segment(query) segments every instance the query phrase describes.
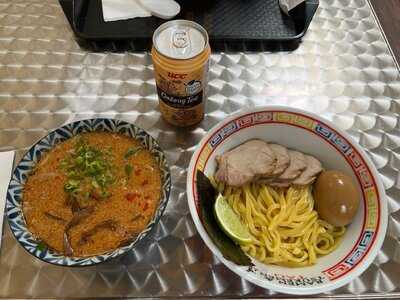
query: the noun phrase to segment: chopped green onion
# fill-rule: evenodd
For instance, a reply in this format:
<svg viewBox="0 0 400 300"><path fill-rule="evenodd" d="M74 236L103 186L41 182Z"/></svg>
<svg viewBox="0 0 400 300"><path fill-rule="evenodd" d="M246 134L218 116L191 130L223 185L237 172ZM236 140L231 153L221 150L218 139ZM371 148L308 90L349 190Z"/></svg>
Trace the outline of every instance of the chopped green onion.
<svg viewBox="0 0 400 300"><path fill-rule="evenodd" d="M45 251L47 249L47 245L45 243L41 242L39 242L36 247L37 250L40 251Z"/></svg>
<svg viewBox="0 0 400 300"><path fill-rule="evenodd" d="M139 151L143 150L143 148L141 147L137 147L133 148L129 148L127 152L125 154L124 158L127 159L132 156L136 155Z"/></svg>
<svg viewBox="0 0 400 300"><path fill-rule="evenodd" d="M129 164L126 164L125 167L125 172L128 178L129 178L133 170L133 166Z"/></svg>
<svg viewBox="0 0 400 300"><path fill-rule="evenodd" d="M95 180L92 180L91 184L95 189L99 189L100 187L99 183Z"/></svg>
<svg viewBox="0 0 400 300"><path fill-rule="evenodd" d="M83 165L85 161L83 157L78 156L76 159L76 164L79 165Z"/></svg>
<svg viewBox="0 0 400 300"><path fill-rule="evenodd" d="M110 193L106 189L115 182L112 166L110 160L112 157L111 148L107 150L107 154L99 149L89 144L82 138L76 142L75 147L68 157L61 161L60 166L61 168L67 176L68 180L64 186L65 191L74 197L83 197L84 199L88 199L92 191L93 192L101 197L108 197Z"/></svg>
<svg viewBox="0 0 400 300"><path fill-rule="evenodd" d="M68 180L64 187L64 189L68 192L72 192L76 191L79 187L80 182L77 180L72 179Z"/></svg>
<svg viewBox="0 0 400 300"><path fill-rule="evenodd" d="M101 198L107 198L112 194L108 191L105 191L105 190L101 192L100 195Z"/></svg>
<svg viewBox="0 0 400 300"><path fill-rule="evenodd" d="M67 168L69 164L67 160L63 160L60 164L60 165L62 169L66 169Z"/></svg>

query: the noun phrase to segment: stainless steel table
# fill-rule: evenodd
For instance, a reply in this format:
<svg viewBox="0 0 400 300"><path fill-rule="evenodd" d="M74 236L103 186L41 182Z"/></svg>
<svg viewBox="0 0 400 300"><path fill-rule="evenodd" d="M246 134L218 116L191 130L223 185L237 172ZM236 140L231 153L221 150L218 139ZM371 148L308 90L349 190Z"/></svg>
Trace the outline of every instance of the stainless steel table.
<svg viewBox="0 0 400 300"><path fill-rule="evenodd" d="M285 297L257 287L239 278L224 267L202 243L193 225L186 202L185 185L186 167L197 143L208 129L226 116L243 107L265 104L283 104L313 111L330 119L347 131L368 151L380 172L387 192L390 214L388 233L381 252L368 270L353 282L327 296L400 296L400 174L400 75L366 0L323 0L307 34L299 48L292 53L216 53L212 55L207 112L205 119L199 127L190 131L170 127L160 118L151 59L148 53L93 53L80 49L56 0L0 0L0 150L17 149L18 159L32 143L52 129L73 120L96 116L108 116L136 123L157 138L167 154L172 170L174 188L166 212L152 238L141 243L135 251L115 261L89 268L63 268L45 264L31 257L17 244L6 225L0 257L0 297L115 297L122 296L145 297L271 297Z"/></svg>

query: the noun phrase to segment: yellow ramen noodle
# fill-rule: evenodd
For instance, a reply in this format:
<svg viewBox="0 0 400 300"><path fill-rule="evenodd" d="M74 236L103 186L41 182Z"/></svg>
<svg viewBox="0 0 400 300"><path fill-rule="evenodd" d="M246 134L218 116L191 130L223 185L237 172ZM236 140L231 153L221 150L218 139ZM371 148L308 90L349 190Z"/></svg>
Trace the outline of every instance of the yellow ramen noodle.
<svg viewBox="0 0 400 300"><path fill-rule="evenodd" d="M318 217L318 213L314 209L314 201L311 191L311 187L297 188L292 187L285 189L273 188L265 184L249 184L241 188L233 188L217 182L211 177L212 184L224 195L228 202L247 227L254 238L252 243L240 246L247 254L264 263L293 267L300 267L315 264L318 257L331 253L338 245L345 232L345 227L335 227Z"/></svg>

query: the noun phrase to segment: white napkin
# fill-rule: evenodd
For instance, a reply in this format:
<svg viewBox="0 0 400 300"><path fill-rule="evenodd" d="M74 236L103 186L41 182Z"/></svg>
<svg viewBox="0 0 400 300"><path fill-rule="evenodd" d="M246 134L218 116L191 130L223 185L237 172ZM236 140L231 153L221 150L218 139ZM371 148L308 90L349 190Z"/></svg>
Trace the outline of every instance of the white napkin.
<svg viewBox="0 0 400 300"><path fill-rule="evenodd" d="M164 19L170 19L177 15L180 11L180 5L176 1L172 0L102 0L103 16L105 22L112 21L122 20L140 17L144 17L155 16Z"/></svg>
<svg viewBox="0 0 400 300"><path fill-rule="evenodd" d="M303 2L305 2L305 0L279 0L279 4L282 10L287 14L294 8Z"/></svg>
<svg viewBox="0 0 400 300"><path fill-rule="evenodd" d="M139 17L147 17L151 16L150 12L145 9L135 0L102 0L103 17L105 22L111 21L122 20Z"/></svg>
<svg viewBox="0 0 400 300"><path fill-rule="evenodd" d="M15 151L9 151L7 152L0 152L0 208L0 246L1 248L2 232L3 222L5 211L6 198L7 190L11 176L12 169L13 165Z"/></svg>

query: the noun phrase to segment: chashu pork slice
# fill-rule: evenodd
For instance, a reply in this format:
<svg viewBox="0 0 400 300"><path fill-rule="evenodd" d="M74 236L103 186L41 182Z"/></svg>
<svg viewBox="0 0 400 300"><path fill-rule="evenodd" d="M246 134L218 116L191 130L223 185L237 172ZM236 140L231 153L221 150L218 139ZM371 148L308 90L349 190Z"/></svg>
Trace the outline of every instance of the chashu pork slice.
<svg viewBox="0 0 400 300"><path fill-rule="evenodd" d="M305 155L300 152L291 150L287 150L290 158L290 163L289 165L282 174L277 177L271 182L271 186L284 187L286 187L290 185L293 181L295 179L301 175L303 171L307 168L307 165Z"/></svg>
<svg viewBox="0 0 400 300"><path fill-rule="evenodd" d="M287 169L290 164L290 157L287 148L278 144L269 144L269 146L275 154L277 159L275 168L271 176L276 176L280 175Z"/></svg>
<svg viewBox="0 0 400 300"><path fill-rule="evenodd" d="M221 181L231 186L241 186L251 181L256 177L269 176L274 172L276 163L276 156L267 143L261 140L250 140L231 150L226 152L217 158L218 165L218 169L215 175L217 181Z"/></svg>
<svg viewBox="0 0 400 300"><path fill-rule="evenodd" d="M302 186L310 184L314 181L319 173L323 170L321 162L314 157L309 155L304 155L306 160L307 167L306 168L300 175L300 176L295 179L292 183L293 184Z"/></svg>

